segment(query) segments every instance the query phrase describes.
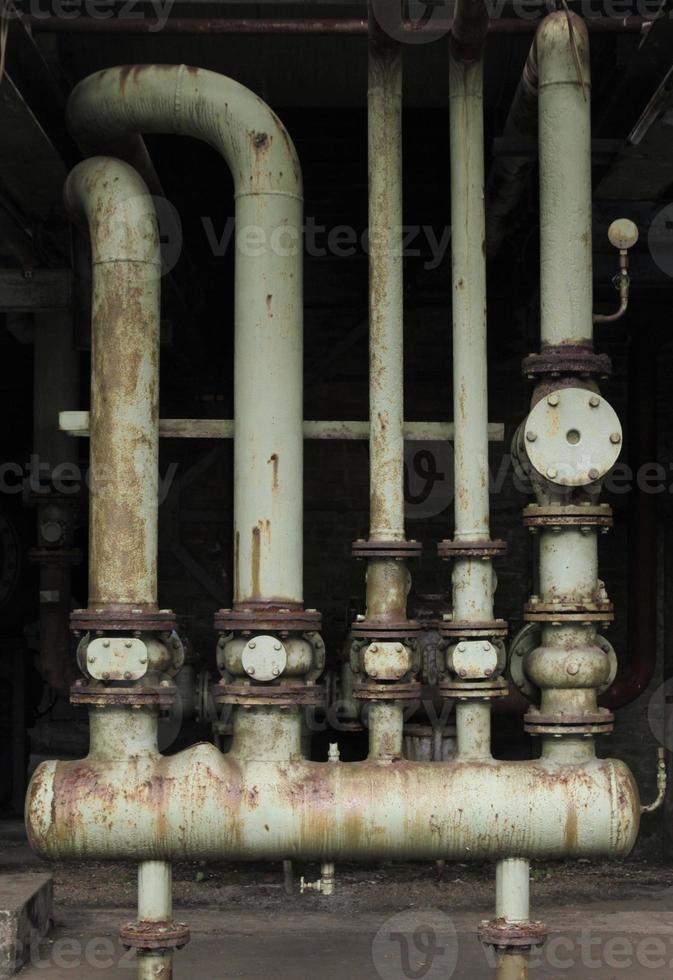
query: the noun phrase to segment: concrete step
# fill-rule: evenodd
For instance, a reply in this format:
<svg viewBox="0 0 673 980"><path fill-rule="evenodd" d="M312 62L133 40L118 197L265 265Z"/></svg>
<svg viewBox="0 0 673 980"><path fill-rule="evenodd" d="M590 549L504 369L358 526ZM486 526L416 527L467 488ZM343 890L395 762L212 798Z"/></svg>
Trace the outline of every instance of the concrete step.
<svg viewBox="0 0 673 980"><path fill-rule="evenodd" d="M30 962L31 949L38 949L40 940L47 934L52 924L53 912L53 884L51 875L32 873L5 873L0 873L0 980L11 978L25 965Z"/></svg>

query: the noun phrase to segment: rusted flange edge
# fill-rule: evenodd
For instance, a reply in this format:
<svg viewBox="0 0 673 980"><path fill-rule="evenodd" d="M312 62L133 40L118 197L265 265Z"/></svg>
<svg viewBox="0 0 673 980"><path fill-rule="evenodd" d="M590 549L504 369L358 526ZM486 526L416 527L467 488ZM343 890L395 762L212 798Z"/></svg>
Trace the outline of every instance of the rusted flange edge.
<svg viewBox="0 0 673 980"><path fill-rule="evenodd" d="M379 683L364 681L353 683L352 688L352 695L354 699L368 701L420 701L422 696L422 685L418 682L411 682L399 683L395 682Z"/></svg>
<svg viewBox="0 0 673 980"><path fill-rule="evenodd" d="M172 610L157 610L137 608L120 609L113 607L95 607L75 610L70 615L70 629L76 632L136 632L171 632L177 628L177 617Z"/></svg>
<svg viewBox="0 0 673 980"><path fill-rule="evenodd" d="M468 699L491 699L509 696L509 687L504 678L499 677L492 680L481 681L459 680L447 680L439 682L438 689L442 698L455 700Z"/></svg>
<svg viewBox="0 0 673 980"><path fill-rule="evenodd" d="M442 621L439 627L440 634L445 637L470 639L507 637L508 631L508 623L504 620L499 619L490 621L462 621L448 620Z"/></svg>
<svg viewBox="0 0 673 980"><path fill-rule="evenodd" d="M396 622L392 621L379 622L374 620L370 621L363 620L353 623L351 627L351 636L356 639L385 642L399 640L412 639L420 633L422 627L418 621L405 619Z"/></svg>
<svg viewBox="0 0 673 980"><path fill-rule="evenodd" d="M352 543L352 557L359 559L391 558L404 559L409 559L421 557L423 549L422 543L416 540L402 541L376 541L359 539Z"/></svg>
<svg viewBox="0 0 673 980"><path fill-rule="evenodd" d="M268 706L291 707L297 705L323 707L326 703L326 690L323 684L287 684L219 683L212 686L213 701L218 704L230 704L244 706Z"/></svg>
<svg viewBox="0 0 673 980"><path fill-rule="evenodd" d="M528 622L553 622L557 621L570 622L603 622L608 623L614 621L614 608L612 602L600 603L566 603L562 602L542 603L529 603L524 604L524 620Z"/></svg>
<svg viewBox="0 0 673 980"><path fill-rule="evenodd" d="M547 937L547 928L543 922L531 921L520 923L511 923L502 918L489 921L482 921L478 931L479 940L485 945L491 945L503 950L509 948L516 949L529 948L543 945Z"/></svg>
<svg viewBox="0 0 673 980"><path fill-rule="evenodd" d="M596 734L606 733L613 730L614 715L607 709L598 709L598 711L575 714L543 714L537 711L531 711L524 715L524 729L527 733L537 735L549 734L553 735Z"/></svg>
<svg viewBox="0 0 673 980"><path fill-rule="evenodd" d="M182 949L190 940L190 931L185 923L177 922L156 922L143 921L135 923L127 923L121 926L119 932L120 942L127 948L133 948L139 950Z"/></svg>
<svg viewBox="0 0 673 980"><path fill-rule="evenodd" d="M597 376L601 378L608 378L612 371L612 365L610 357L605 354L596 354L591 347L580 345L557 345L544 348L540 353L532 353L525 357L522 363L522 372L524 376L531 378L550 375L560 375L571 374Z"/></svg>
<svg viewBox="0 0 673 980"><path fill-rule="evenodd" d="M85 705L103 707L110 707L120 705L126 705L139 707L150 706L157 706L163 708L169 708L176 702L178 694L176 687L106 687L86 684L75 682L70 691L70 703L74 705Z"/></svg>
<svg viewBox="0 0 673 980"><path fill-rule="evenodd" d="M479 541L467 542L445 539L437 544L437 555L441 558L447 560L464 557L469 558L494 558L504 556L507 551L507 545L505 541L500 539L486 539Z"/></svg>
<svg viewBox="0 0 673 980"><path fill-rule="evenodd" d="M523 526L528 527L567 527L584 526L613 527L613 519L611 507L607 504L587 507L577 505L557 506L542 506L533 504L526 507L523 511Z"/></svg>
<svg viewBox="0 0 673 980"><path fill-rule="evenodd" d="M214 628L222 633L240 632L245 635L265 631L282 633L297 632L319 632L322 625L322 617L320 612L312 609L306 610L301 607L284 607L276 605L259 604L254 606L236 607L232 609L221 609L216 612L214 618Z"/></svg>

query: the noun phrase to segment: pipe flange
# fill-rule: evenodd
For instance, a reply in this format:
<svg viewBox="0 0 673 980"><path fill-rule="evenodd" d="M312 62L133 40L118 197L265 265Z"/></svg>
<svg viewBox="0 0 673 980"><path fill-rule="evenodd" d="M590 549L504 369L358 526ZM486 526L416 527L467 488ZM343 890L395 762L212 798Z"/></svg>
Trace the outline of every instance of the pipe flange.
<svg viewBox="0 0 673 980"><path fill-rule="evenodd" d="M169 633L177 629L177 618L173 610L132 607L101 606L92 608L74 610L70 617L70 629L75 632L107 633L112 632L148 632Z"/></svg>
<svg viewBox="0 0 673 980"><path fill-rule="evenodd" d="M402 541L377 541L358 539L352 544L352 556L357 559L393 558L398 559L408 559L421 557L423 548L422 543L416 540Z"/></svg>
<svg viewBox="0 0 673 980"><path fill-rule="evenodd" d="M171 684L156 687L128 686L102 686L76 681L70 690L70 703L74 705L82 705L100 707L112 707L122 705L128 705L134 707L149 707L170 708L177 700L177 688Z"/></svg>
<svg viewBox="0 0 673 980"><path fill-rule="evenodd" d="M509 687L506 680L500 677L484 680L443 680L438 685L439 694L445 699L463 700L480 699L492 699L509 696Z"/></svg>
<svg viewBox="0 0 673 980"><path fill-rule="evenodd" d="M56 567L63 567L74 566L80 564L82 560L82 552L80 549L38 548L31 548L28 553L29 563L34 564L48 565Z"/></svg>
<svg viewBox="0 0 673 980"><path fill-rule="evenodd" d="M508 633L508 623L500 618L492 621L467 621L443 620L440 625L439 631L442 636L454 639L477 639L482 638L486 639L502 637L506 637Z"/></svg>
<svg viewBox="0 0 673 980"><path fill-rule="evenodd" d="M598 602L576 603L558 601L549 603L535 602L529 602L524 605L524 621L529 622L554 623L580 622L584 623L599 622L607 624L614 620L614 608L611 602Z"/></svg>
<svg viewBox="0 0 673 980"><path fill-rule="evenodd" d="M488 539L470 542L446 539L438 543L437 548L438 557L447 560L458 558L478 558L491 559L505 555L507 551L506 541L499 539L492 540Z"/></svg>
<svg viewBox="0 0 673 980"><path fill-rule="evenodd" d="M225 683L221 681L212 687L213 699L216 704L224 704L254 707L259 706L267 706L288 707L301 706L324 707L326 703L326 688L321 684L282 683L262 684L243 682Z"/></svg>
<svg viewBox="0 0 673 980"><path fill-rule="evenodd" d="M613 526L612 510L609 504L601 504L596 506L570 505L544 505L532 504L523 509L523 525L528 528L579 527L597 527L608 529Z"/></svg>
<svg viewBox="0 0 673 980"><path fill-rule="evenodd" d="M351 627L351 634L355 639L373 642L379 641L381 642L412 639L421 632L421 624L414 620L403 619L399 621L385 620L387 621L363 620L354 622Z"/></svg>
<svg viewBox="0 0 673 980"><path fill-rule="evenodd" d="M321 613L314 609L304 609L301 604L280 605L276 603L248 603L235 606L233 609L221 609L214 614L214 628L223 634L238 632L247 635L263 632L292 633L319 632L322 624Z"/></svg>
<svg viewBox="0 0 673 980"><path fill-rule="evenodd" d="M531 380L550 375L585 375L605 379L609 377L612 371L612 365L610 357L605 354L596 354L591 346L577 345L566 345L549 345L539 353L533 353L524 358L522 365L522 372L524 376Z"/></svg>
<svg viewBox="0 0 673 980"><path fill-rule="evenodd" d="M536 947L543 945L547 937L547 929L545 923L538 921L531 921L515 923L509 922L504 918L498 918L490 921L486 920L482 921L478 931L478 937L481 943L501 949L522 949Z"/></svg>
<svg viewBox="0 0 673 980"><path fill-rule="evenodd" d="M524 716L524 730L528 733L534 735L595 735L609 733L613 730L614 715L607 709L599 708L597 712L588 712L575 715L559 713L555 714L544 714L533 709Z"/></svg>
<svg viewBox="0 0 673 980"><path fill-rule="evenodd" d="M422 696L422 686L419 682L413 681L401 683L394 682L386 683L377 683L369 681L353 682L352 689L352 697L357 700L370 701L420 701Z"/></svg>
<svg viewBox="0 0 673 980"><path fill-rule="evenodd" d="M121 944L128 949L146 950L181 949L190 942L190 931L186 924L181 922L165 922L142 921L126 923L120 927L119 936Z"/></svg>

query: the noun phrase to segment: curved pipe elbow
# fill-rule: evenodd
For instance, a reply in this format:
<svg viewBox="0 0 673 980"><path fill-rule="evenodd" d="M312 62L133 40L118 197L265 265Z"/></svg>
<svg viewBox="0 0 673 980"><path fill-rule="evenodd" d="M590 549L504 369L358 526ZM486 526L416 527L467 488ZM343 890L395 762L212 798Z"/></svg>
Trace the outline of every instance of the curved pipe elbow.
<svg viewBox="0 0 673 980"><path fill-rule="evenodd" d="M384 859L415 860L520 857L627 856L634 844L639 825L641 801L628 767L618 761L594 759L580 766L547 762L427 763L363 763L259 762L221 755L213 746L204 743L171 757L146 756L118 762L92 758L76 762L49 762L37 768L27 795L26 822L32 847L43 857L55 859L168 859L276 860L297 857L307 860Z"/></svg>
<svg viewBox="0 0 673 980"><path fill-rule="evenodd" d="M153 202L145 182L131 166L118 159L100 156L87 159L76 165L67 178L64 189L64 202L71 219L88 233L91 241L93 265L109 262L139 262L154 266L160 270L161 264L159 231Z"/></svg>
<svg viewBox="0 0 673 980"><path fill-rule="evenodd" d="M117 67L100 71L81 81L73 90L67 103L67 125L74 139L87 151L120 153L146 176L151 187L156 185L156 178L143 144L141 133L170 133L188 135L208 142L224 157L233 175L237 195L272 193L302 197L301 173L296 151L285 128L269 106L251 91L230 78L217 73L184 65L139 65Z"/></svg>

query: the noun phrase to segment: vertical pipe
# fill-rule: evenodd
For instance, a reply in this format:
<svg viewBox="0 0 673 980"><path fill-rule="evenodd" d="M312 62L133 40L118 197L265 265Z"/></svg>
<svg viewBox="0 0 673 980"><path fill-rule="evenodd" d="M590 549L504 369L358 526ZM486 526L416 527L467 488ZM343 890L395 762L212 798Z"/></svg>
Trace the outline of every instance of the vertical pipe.
<svg viewBox="0 0 673 980"><path fill-rule="evenodd" d="M460 760L483 761L491 758L490 742L491 728L491 710L489 701L469 700L459 700L456 705L456 737L457 741L456 758Z"/></svg>
<svg viewBox="0 0 673 980"><path fill-rule="evenodd" d="M564 344L591 344L593 336L591 167L591 121L589 39L586 24L576 15L558 11L545 18L536 35L539 78L538 118L540 176L541 328L542 346ZM573 42L577 53L581 83L571 46Z"/></svg>
<svg viewBox="0 0 673 980"><path fill-rule="evenodd" d="M263 601L302 603L303 596L303 327L301 266L296 257L302 246L296 235L302 224L302 198L294 194L238 192L236 202L237 240L235 286L235 357L234 520L235 550L234 601L240 603ZM265 246L251 249L241 229L269 229Z"/></svg>
<svg viewBox="0 0 673 980"><path fill-rule="evenodd" d="M163 861L144 861L138 865L138 920L142 923L170 923L172 918L172 872L170 863ZM138 980L171 980L173 954L169 951L154 951L138 950Z"/></svg>
<svg viewBox="0 0 673 980"><path fill-rule="evenodd" d="M370 533L370 541L395 542L405 540L403 473L404 469L403 284L402 227L402 48L378 24L371 2L369 8L368 104L369 303ZM389 557L373 557L368 560L366 599L368 621L406 620L407 575L404 561Z"/></svg>
<svg viewBox="0 0 673 980"><path fill-rule="evenodd" d="M152 200L143 181L131 167L113 158L94 157L75 166L65 186L65 202L73 220L87 225L91 238L93 271L89 550L89 605L99 605L157 606L157 564L160 281L161 269L158 231Z"/></svg>
<svg viewBox="0 0 673 980"><path fill-rule="evenodd" d="M484 200L483 60L469 63L459 60L452 51L450 59L450 118L453 310L453 372L455 480L455 537L457 541L468 542L489 539L488 401L487 388L486 281L484 247L485 227ZM490 560L462 558L455 561L453 574L454 616L457 620L491 620L493 616L493 580Z"/></svg>
<svg viewBox="0 0 673 980"><path fill-rule="evenodd" d="M404 541L403 453L403 272L401 243L402 233L402 160L401 137L402 93L402 58L400 46L380 29L370 5L369 16L368 108L369 234L369 328L370 472L370 536L372 540Z"/></svg>
<svg viewBox="0 0 673 980"><path fill-rule="evenodd" d="M496 862L496 918L505 920L510 923L520 923L529 921L530 915L529 874L529 860L522 858L506 858Z"/></svg>
<svg viewBox="0 0 673 980"><path fill-rule="evenodd" d="M403 730L404 712L403 705L398 702L373 701L370 705L368 714L369 738L369 759L388 760L395 758L401 758L403 754Z"/></svg>

